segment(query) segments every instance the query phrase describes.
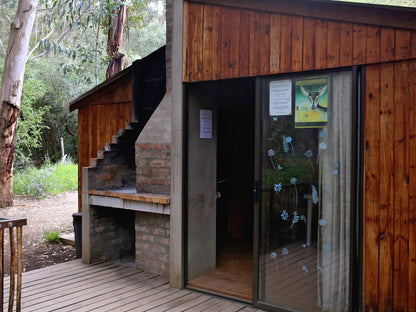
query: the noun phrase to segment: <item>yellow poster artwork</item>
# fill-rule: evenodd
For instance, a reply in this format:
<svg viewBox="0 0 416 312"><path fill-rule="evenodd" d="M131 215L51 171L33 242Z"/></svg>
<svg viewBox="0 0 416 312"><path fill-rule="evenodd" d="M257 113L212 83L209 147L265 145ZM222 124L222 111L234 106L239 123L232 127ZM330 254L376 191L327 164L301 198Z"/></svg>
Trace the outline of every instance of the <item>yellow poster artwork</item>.
<svg viewBox="0 0 416 312"><path fill-rule="evenodd" d="M295 83L295 128L320 128L325 126L328 120L327 116L328 104L328 79L327 75L322 77L314 77L296 80Z"/></svg>

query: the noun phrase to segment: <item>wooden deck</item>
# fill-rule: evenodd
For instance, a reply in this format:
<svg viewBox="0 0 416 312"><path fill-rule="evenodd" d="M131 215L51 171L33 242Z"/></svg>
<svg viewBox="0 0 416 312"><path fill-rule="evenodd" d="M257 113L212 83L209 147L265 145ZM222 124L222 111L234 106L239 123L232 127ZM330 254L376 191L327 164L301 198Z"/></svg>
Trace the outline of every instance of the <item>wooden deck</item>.
<svg viewBox="0 0 416 312"><path fill-rule="evenodd" d="M106 262L93 265L87 265L78 260L28 272L23 273L22 304L22 311L150 311L154 312L169 311L242 311L247 312L260 311L242 303L219 298L187 290L181 290L169 287L167 279L159 276L139 271L137 269ZM9 279L5 278L5 290L9 287ZM5 291L5 306L7 306L8 293Z"/></svg>

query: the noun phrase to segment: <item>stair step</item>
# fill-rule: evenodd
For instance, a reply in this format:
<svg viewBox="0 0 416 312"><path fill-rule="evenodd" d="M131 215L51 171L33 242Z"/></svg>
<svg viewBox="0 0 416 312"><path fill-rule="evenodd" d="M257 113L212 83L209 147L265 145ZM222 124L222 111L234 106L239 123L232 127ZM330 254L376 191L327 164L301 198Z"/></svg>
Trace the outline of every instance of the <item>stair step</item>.
<svg viewBox="0 0 416 312"><path fill-rule="evenodd" d="M96 167L97 165L97 158L91 158L90 161L90 167Z"/></svg>
<svg viewBox="0 0 416 312"><path fill-rule="evenodd" d="M138 134L140 133L139 124L138 122L130 122L126 124L126 129L118 129L117 135L113 135L112 138L111 143L106 143L102 149L97 152L97 158L90 158L90 167L98 167L113 162L114 157L118 157L120 152L123 151L131 145L134 149L134 142L137 138Z"/></svg>
<svg viewBox="0 0 416 312"><path fill-rule="evenodd" d="M139 124L136 122L127 122L125 128L125 130L128 130L136 128L136 126Z"/></svg>

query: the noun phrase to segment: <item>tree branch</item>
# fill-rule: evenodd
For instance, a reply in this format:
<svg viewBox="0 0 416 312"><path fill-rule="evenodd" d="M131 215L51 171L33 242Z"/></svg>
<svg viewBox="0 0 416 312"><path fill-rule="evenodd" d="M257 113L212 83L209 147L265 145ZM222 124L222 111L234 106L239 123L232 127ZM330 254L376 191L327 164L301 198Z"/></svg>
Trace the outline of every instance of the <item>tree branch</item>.
<svg viewBox="0 0 416 312"><path fill-rule="evenodd" d="M62 40L69 32L71 28L69 27L64 30L64 31L61 35L55 43L54 41L54 45L58 45ZM47 52L46 50L41 53L35 56L35 58L38 58L42 56L48 52L48 50Z"/></svg>
<svg viewBox="0 0 416 312"><path fill-rule="evenodd" d="M58 45L69 32L71 29L71 27L67 27L61 35L55 43L54 41L54 45ZM73 23L76 24L88 11L89 10L85 10L77 19L75 19ZM41 53L35 56L35 58L38 58L42 56L48 52L46 50Z"/></svg>
<svg viewBox="0 0 416 312"><path fill-rule="evenodd" d="M41 41L45 40L51 36L54 31L54 29L53 27L49 34L48 33L45 37L38 41L38 42L29 53L26 60L27 61L35 50L39 47Z"/></svg>

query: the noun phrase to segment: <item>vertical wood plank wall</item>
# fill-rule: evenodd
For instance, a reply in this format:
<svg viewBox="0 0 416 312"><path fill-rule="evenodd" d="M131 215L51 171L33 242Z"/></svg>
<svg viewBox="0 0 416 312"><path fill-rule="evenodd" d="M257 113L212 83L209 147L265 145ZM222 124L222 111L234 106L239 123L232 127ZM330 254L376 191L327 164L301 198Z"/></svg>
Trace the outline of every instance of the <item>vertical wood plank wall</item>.
<svg viewBox="0 0 416 312"><path fill-rule="evenodd" d="M416 31L333 21L328 20L226 7L200 3L184 2L184 36L183 81L188 82L234 78L325 69L390 61L398 61L416 57Z"/></svg>
<svg viewBox="0 0 416 312"><path fill-rule="evenodd" d="M363 240L364 252L363 267L364 275L363 302L365 311L416 311L416 31L389 27L382 27L281 14L189 2L184 3L184 31L183 82L191 82L327 69L357 65L366 65L365 101L364 192L364 235Z"/></svg>
<svg viewBox="0 0 416 312"><path fill-rule="evenodd" d="M131 78L116 85L111 85L102 89L83 100L86 103L78 109L78 170L78 203L79 211L81 211L82 179L82 167L90 166L90 158L97 158L97 151L101 150L107 143L112 143L112 136L117 134L118 129L125 129L126 123L132 121L132 83Z"/></svg>
<svg viewBox="0 0 416 312"><path fill-rule="evenodd" d="M366 66L365 168L364 219L364 279L365 291L364 295L366 311L416 311L416 194L416 76L416 60Z"/></svg>

